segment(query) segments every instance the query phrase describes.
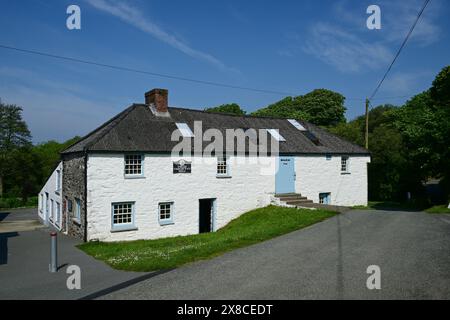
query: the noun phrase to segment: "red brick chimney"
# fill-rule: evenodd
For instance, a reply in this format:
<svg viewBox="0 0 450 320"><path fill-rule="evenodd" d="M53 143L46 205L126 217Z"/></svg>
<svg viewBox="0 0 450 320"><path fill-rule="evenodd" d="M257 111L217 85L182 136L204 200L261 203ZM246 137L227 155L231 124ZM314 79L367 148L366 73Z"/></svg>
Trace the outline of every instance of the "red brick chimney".
<svg viewBox="0 0 450 320"><path fill-rule="evenodd" d="M168 111L168 91L167 89L163 89L155 88L145 93L145 105L149 105L153 104L155 109L159 113L167 113Z"/></svg>

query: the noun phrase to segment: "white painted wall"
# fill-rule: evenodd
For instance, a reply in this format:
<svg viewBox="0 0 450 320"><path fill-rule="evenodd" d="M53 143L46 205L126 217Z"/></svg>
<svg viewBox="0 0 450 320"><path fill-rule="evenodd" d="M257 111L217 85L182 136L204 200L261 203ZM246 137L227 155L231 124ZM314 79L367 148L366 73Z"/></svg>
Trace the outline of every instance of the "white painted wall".
<svg viewBox="0 0 450 320"><path fill-rule="evenodd" d="M57 229L61 229L62 213L63 209L61 190L57 190L57 171L61 172L59 185L62 190L62 162L60 162L46 182L44 186L41 190L38 195L38 214L42 221L46 224L51 224L57 228ZM60 217L58 222L57 215L57 207L58 203L60 206ZM48 201L48 212L46 212L46 201ZM47 200L46 193L48 193L48 198ZM51 205L53 199L53 208Z"/></svg>
<svg viewBox="0 0 450 320"><path fill-rule="evenodd" d="M341 156L332 155L331 160L327 160L325 155L312 156L307 156L297 157L295 165L296 169L296 192L301 194L316 203L319 203L319 193L331 192L331 205L351 206L356 205L367 205L368 196L367 165L370 161L370 157L366 156L350 156L348 164L349 166L348 174L341 174Z"/></svg>
<svg viewBox="0 0 450 320"><path fill-rule="evenodd" d="M216 198L216 230L243 213L252 209L268 205L275 190L275 166L276 158L263 158L265 170L261 172L261 165L255 164L256 158L234 157L230 158L231 178L216 178L216 158L193 157L192 162L192 174L173 174L172 162L177 160L168 155L146 154L144 162L144 178L124 178L124 154L90 154L87 163L87 240L111 241L145 239L150 239L199 233L199 198ZM315 202L319 202L319 192L331 192L331 204L340 205L367 205L367 165L370 157L349 157L350 174L342 175L340 169L341 156L334 156L328 161L324 155L295 157L296 175L296 192L308 197ZM135 202L135 225L138 229L133 231L111 232L111 205L115 202ZM158 202L174 202L174 224L161 226L158 220Z"/></svg>
<svg viewBox="0 0 450 320"><path fill-rule="evenodd" d="M219 228L246 211L269 204L270 195L274 190L274 160L266 157L265 161L271 162L272 169L268 169L268 174L261 174L259 166L249 162L249 158L241 157L232 157L230 162L231 178L216 178L216 158L206 158L196 157L192 159L192 174L173 174L173 159L168 155L146 155L144 165L144 178L130 179L124 179L124 154L109 155L89 154L87 166L87 236L88 240L97 239L104 241L128 240L156 238L199 233L199 199L206 198L216 198L216 214L215 227ZM111 203L135 201L135 225L139 230L111 233ZM174 202L174 224L161 226L158 220L158 202Z"/></svg>

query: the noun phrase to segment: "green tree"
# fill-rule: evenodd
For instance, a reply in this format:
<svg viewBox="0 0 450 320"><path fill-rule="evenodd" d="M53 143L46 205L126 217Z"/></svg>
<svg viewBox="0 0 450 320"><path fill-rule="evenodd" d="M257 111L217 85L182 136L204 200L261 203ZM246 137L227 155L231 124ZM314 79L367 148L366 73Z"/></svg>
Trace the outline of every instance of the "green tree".
<svg viewBox="0 0 450 320"><path fill-rule="evenodd" d="M206 110L204 111L218 113L232 114L241 115L245 115L246 113L239 105L235 103L230 103L232 104L225 104L218 106L204 109Z"/></svg>
<svg viewBox="0 0 450 320"><path fill-rule="evenodd" d="M12 162L17 160L12 158L13 152L18 149L31 146L31 134L26 123L22 118L22 108L15 105L4 104L0 102L0 196L3 196L3 189L4 179L10 174L9 167Z"/></svg>
<svg viewBox="0 0 450 320"><path fill-rule="evenodd" d="M302 96L302 95L294 97L287 97L279 101L264 108L258 110L252 113L252 115L285 118L291 118L304 120L322 126L333 126L345 122L345 116L344 116L346 109L344 105L345 98L341 94L325 89L317 89Z"/></svg>

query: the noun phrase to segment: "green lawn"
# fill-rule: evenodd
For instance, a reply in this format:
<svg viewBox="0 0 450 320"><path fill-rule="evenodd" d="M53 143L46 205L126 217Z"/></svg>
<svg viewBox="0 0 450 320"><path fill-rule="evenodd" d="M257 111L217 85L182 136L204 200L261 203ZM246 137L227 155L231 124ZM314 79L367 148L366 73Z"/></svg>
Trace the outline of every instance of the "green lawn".
<svg viewBox="0 0 450 320"><path fill-rule="evenodd" d="M445 213L450 214L450 209L446 206L448 205L438 205L434 206L425 210L425 212L430 213Z"/></svg>
<svg viewBox="0 0 450 320"><path fill-rule="evenodd" d="M0 209L22 208L35 207L37 207L38 203L38 196L28 197L27 201L25 201L21 198L17 197L7 197L9 198L0 197Z"/></svg>
<svg viewBox="0 0 450 320"><path fill-rule="evenodd" d="M312 210L270 206L253 210L242 215L228 224L217 232L152 240L141 240L126 242L107 243L103 242L91 242L82 244L77 247L96 258L105 262L115 269L135 271L149 271L173 268L194 261L212 258L231 250L260 242L313 224L333 216L336 212L321 210Z"/></svg>

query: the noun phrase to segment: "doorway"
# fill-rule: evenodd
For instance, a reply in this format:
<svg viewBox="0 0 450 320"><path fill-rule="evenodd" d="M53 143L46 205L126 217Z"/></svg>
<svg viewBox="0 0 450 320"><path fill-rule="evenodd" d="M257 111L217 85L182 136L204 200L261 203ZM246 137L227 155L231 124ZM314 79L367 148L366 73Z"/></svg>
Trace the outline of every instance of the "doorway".
<svg viewBox="0 0 450 320"><path fill-rule="evenodd" d="M215 209L215 203L216 199L199 199L199 233L205 233L214 231Z"/></svg>
<svg viewBox="0 0 450 320"><path fill-rule="evenodd" d="M295 158L292 156L280 156L278 160L278 164L275 181L275 193L278 194L295 193L295 182L296 178L295 169Z"/></svg>

